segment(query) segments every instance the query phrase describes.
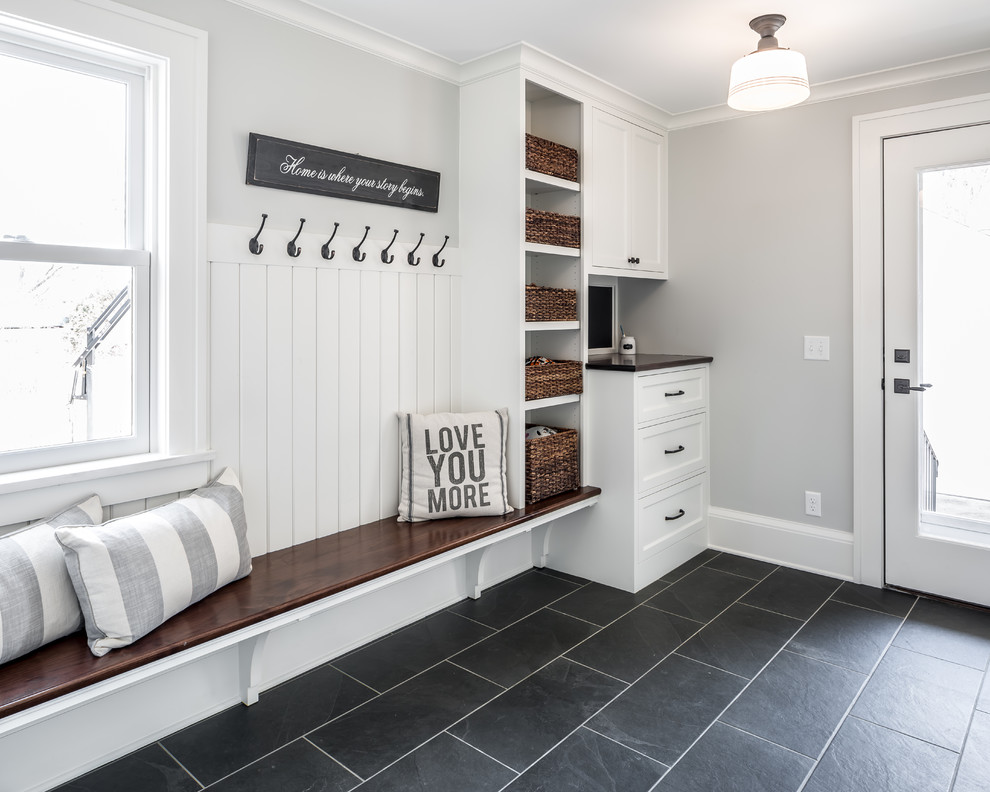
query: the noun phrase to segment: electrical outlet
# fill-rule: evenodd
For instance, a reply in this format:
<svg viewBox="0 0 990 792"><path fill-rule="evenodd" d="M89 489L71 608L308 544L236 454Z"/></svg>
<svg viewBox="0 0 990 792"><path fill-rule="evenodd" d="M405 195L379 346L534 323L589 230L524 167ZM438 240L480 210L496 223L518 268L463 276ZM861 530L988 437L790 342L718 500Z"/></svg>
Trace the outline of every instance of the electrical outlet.
<svg viewBox="0 0 990 792"><path fill-rule="evenodd" d="M821 494L819 492L805 491L805 505L806 515L818 517L822 517Z"/></svg>
<svg viewBox="0 0 990 792"><path fill-rule="evenodd" d="M829 360L829 336L804 336L804 359L809 360Z"/></svg>

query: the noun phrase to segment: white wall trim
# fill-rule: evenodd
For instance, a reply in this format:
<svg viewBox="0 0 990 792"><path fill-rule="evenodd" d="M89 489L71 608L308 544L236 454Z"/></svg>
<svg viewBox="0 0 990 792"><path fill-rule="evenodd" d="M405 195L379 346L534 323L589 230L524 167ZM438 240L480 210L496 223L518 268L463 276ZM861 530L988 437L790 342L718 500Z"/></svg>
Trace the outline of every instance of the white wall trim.
<svg viewBox="0 0 990 792"><path fill-rule="evenodd" d="M328 38L346 46L377 56L397 64L451 83L459 83L460 66L452 61L415 45L310 4L304 0L227 0L230 2L276 20Z"/></svg>
<svg viewBox="0 0 990 792"><path fill-rule="evenodd" d="M883 393L880 389L883 370L883 142L885 138L990 121L990 93L861 116L853 118L853 369L853 534L855 539L854 580L874 586L883 586L883 528L884 514L883 491Z"/></svg>
<svg viewBox="0 0 990 792"><path fill-rule="evenodd" d="M709 546L715 549L846 580L853 579L853 536L848 532L715 507L709 509Z"/></svg>
<svg viewBox="0 0 990 792"><path fill-rule="evenodd" d="M990 70L990 49L891 69L829 82L811 85L811 97L800 106L824 102L937 80ZM725 121L752 114L734 110L725 105L720 105L670 116L667 130L680 129Z"/></svg>

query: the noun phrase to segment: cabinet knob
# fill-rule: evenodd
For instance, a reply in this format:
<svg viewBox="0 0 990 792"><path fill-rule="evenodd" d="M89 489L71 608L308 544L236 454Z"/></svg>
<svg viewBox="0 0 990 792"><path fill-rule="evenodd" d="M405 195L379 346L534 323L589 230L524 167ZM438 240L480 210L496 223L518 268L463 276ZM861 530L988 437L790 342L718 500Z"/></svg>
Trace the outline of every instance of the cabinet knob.
<svg viewBox="0 0 990 792"><path fill-rule="evenodd" d="M629 257L628 259L628 263L633 264L639 264L641 260L637 257Z"/></svg>

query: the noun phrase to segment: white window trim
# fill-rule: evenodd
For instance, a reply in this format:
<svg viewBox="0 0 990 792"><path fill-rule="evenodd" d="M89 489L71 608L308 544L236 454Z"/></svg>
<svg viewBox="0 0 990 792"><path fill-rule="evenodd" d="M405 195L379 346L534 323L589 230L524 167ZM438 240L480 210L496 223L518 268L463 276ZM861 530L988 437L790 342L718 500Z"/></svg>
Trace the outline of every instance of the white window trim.
<svg viewBox="0 0 990 792"><path fill-rule="evenodd" d="M853 389L853 476L854 582L882 587L884 578L883 398L880 384L883 373L883 140L887 138L990 121L990 93L930 104L853 117L853 308L854 314Z"/></svg>
<svg viewBox="0 0 990 792"><path fill-rule="evenodd" d="M0 525L46 516L73 499L82 474L90 492L99 492L108 503L134 500L194 487L206 480L208 451L208 286L206 260L207 33L109 0L0 0L0 24L13 27L26 36L58 37L67 46L106 41L108 58L122 47L146 61L155 74L154 84L160 87L150 96L158 126L150 130L154 146L163 148L157 173L149 174L154 188L145 211L154 212L152 226L168 231L147 241L155 266L154 300L151 306L151 345L156 363L150 377L154 408L150 418L151 454L0 476Z"/></svg>

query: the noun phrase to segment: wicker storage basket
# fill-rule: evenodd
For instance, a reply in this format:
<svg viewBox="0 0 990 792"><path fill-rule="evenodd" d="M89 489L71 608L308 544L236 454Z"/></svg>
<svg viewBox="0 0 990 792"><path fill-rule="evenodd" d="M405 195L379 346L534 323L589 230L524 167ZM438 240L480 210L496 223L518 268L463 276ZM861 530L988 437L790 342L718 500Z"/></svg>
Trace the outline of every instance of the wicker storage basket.
<svg viewBox="0 0 990 792"><path fill-rule="evenodd" d="M575 290L538 286L531 284L526 286L526 303L525 318L526 322L577 321L577 302Z"/></svg>
<svg viewBox="0 0 990 792"><path fill-rule="evenodd" d="M531 504L556 494L576 489L580 486L578 434L574 429L558 428L555 434L535 438L525 441L525 455L526 475L525 492L526 504Z"/></svg>
<svg viewBox="0 0 990 792"><path fill-rule="evenodd" d="M574 149L535 136L530 134L526 134L526 169L571 181L578 181L578 152Z"/></svg>
<svg viewBox="0 0 990 792"><path fill-rule="evenodd" d="M558 213L526 208L526 242L576 248L580 247L580 218L576 216L563 215Z"/></svg>
<svg viewBox="0 0 990 792"><path fill-rule="evenodd" d="M560 360L549 364L529 366L525 366L525 397L526 401L548 398L571 394L579 394L583 392L583 364L579 361Z"/></svg>

